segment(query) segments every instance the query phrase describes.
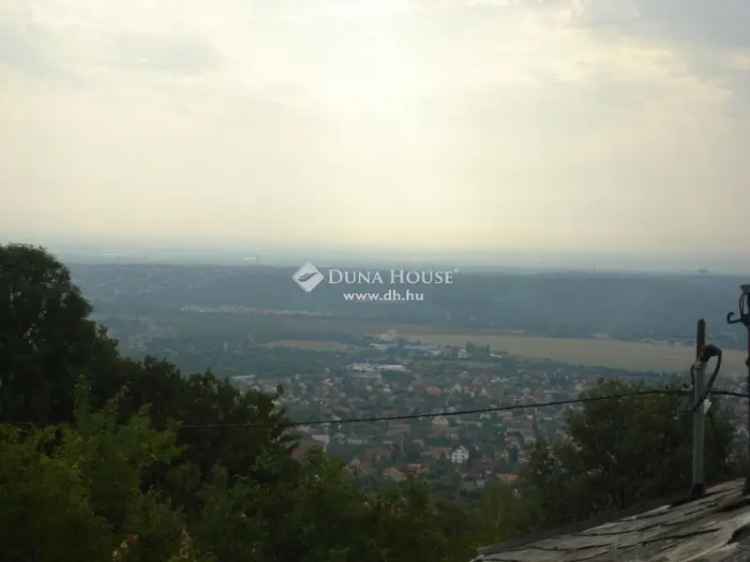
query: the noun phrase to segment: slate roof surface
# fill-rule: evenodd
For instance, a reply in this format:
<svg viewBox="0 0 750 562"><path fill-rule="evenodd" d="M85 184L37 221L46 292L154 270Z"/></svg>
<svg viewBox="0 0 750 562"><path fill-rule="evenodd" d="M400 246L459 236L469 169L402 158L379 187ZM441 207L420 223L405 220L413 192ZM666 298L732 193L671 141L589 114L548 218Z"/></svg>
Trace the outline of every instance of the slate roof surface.
<svg viewBox="0 0 750 562"><path fill-rule="evenodd" d="M677 504L665 505L637 515L626 517L578 532L565 534L514 546L497 545L480 549L480 554L473 562L728 562L750 561L750 496L742 496L744 480L735 480L710 487L702 499Z"/></svg>

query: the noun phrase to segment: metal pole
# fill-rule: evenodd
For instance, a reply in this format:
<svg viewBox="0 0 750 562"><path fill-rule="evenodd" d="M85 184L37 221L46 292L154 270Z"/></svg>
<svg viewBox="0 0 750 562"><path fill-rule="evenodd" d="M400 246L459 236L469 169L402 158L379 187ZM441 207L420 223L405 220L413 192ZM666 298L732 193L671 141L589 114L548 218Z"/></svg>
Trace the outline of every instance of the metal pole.
<svg viewBox="0 0 750 562"><path fill-rule="evenodd" d="M747 472L744 488L744 495L750 494L750 397L748 400L747 412L748 416L747 424L748 428L748 447L747 468L748 474ZM746 359L746 365L748 370L746 388L746 392L750 393L750 326L748 329L748 355Z"/></svg>
<svg viewBox="0 0 750 562"><path fill-rule="evenodd" d="M727 314L727 322L730 324L742 323L746 328L748 333L746 366L748 370L746 392L750 394L750 284L745 284L740 287L741 292L738 306L739 310L739 314L731 313ZM747 466L747 471L744 489L744 494L750 494L750 397L748 403L747 424L748 422L748 456L746 460Z"/></svg>
<svg viewBox="0 0 750 562"><path fill-rule="evenodd" d="M704 447L705 425L705 413L702 401L704 393L704 384L705 364L702 360L703 350L705 346L706 330L705 319L698 320L696 343L696 360L692 369L693 373L693 424L692 447L692 485L690 494L692 498L701 498L705 493L704 470Z"/></svg>
<svg viewBox="0 0 750 562"><path fill-rule="evenodd" d="M746 460L746 476L743 493L746 495L750 493L750 399L749 397L747 408L748 447L748 456ZM750 395L750 324L746 324L748 335L748 345L746 361L745 362L748 370L746 382L746 392Z"/></svg>

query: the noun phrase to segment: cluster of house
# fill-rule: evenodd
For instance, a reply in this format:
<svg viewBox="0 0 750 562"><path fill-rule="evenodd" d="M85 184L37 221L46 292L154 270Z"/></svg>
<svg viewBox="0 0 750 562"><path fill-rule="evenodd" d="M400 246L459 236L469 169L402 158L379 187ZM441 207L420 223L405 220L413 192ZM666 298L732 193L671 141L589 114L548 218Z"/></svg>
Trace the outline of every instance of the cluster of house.
<svg viewBox="0 0 750 562"><path fill-rule="evenodd" d="M477 409L571 398L600 377L600 373L570 366L485 354L481 361L459 359L455 349L445 350L432 345L394 352L391 342L375 343L388 349L380 357L365 353L344 367L326 369L317 376L301 375L270 379L249 375L233 379L243 387L272 393L280 383L285 389L280 402L294 421L309 419L330 419L331 423L296 427L299 445L294 455L302 456L311 448L318 447L342 459L354 473L371 477L398 480L415 475L456 480L456 474L465 483L481 488L489 478L514 479L527 458L530 447L539 437L558 438L564 429L564 408L521 409L479 413L467 416L455 414L464 409ZM400 416L405 414L417 417L369 423L347 423L346 419Z"/></svg>

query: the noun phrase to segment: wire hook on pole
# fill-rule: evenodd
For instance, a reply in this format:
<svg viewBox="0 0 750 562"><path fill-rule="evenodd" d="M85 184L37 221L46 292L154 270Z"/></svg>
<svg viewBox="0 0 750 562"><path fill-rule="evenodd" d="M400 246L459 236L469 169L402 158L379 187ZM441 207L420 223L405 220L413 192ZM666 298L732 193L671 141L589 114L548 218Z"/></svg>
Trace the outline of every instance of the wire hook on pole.
<svg viewBox="0 0 750 562"><path fill-rule="evenodd" d="M726 318L728 324L733 324L742 323L750 330L750 284L745 284L740 286L741 292L738 304L739 316L734 312L729 312Z"/></svg>

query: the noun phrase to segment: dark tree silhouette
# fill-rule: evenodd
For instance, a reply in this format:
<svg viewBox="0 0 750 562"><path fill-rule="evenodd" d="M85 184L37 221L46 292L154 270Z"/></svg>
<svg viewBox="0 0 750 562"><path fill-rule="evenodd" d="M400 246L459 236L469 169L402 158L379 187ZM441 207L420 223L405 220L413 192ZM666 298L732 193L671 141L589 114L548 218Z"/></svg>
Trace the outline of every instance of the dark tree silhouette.
<svg viewBox="0 0 750 562"><path fill-rule="evenodd" d="M72 283L67 269L44 249L25 245L0 245L0 421L56 422L70 419L72 413L74 380L102 353L113 349L112 343L88 316L92 308Z"/></svg>

